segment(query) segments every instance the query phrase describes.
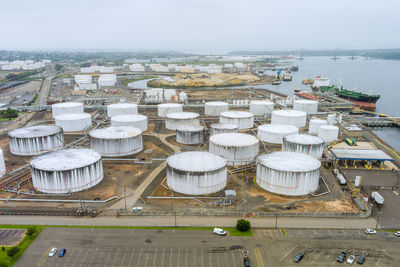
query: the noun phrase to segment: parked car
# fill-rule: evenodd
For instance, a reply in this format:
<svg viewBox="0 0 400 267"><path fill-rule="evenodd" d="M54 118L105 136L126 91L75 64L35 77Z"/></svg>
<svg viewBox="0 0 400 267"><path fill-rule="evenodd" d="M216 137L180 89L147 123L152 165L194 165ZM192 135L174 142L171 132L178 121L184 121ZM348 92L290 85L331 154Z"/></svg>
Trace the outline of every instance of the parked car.
<svg viewBox="0 0 400 267"><path fill-rule="evenodd" d="M337 258L337 259L336 261L340 263L343 263L346 257L346 252L342 251Z"/></svg>
<svg viewBox="0 0 400 267"><path fill-rule="evenodd" d="M225 236L227 232L225 232L227 231L220 228L214 228L213 231L213 233L221 236Z"/></svg>
<svg viewBox="0 0 400 267"><path fill-rule="evenodd" d="M366 229L363 231L367 234L376 234L377 233L376 230L372 229Z"/></svg>
<svg viewBox="0 0 400 267"><path fill-rule="evenodd" d="M250 266L250 261L248 257L244 258L244 267L250 267L251 265Z"/></svg>
<svg viewBox="0 0 400 267"><path fill-rule="evenodd" d="M400 231L396 231L395 234L395 236L400 237Z"/></svg>
<svg viewBox="0 0 400 267"><path fill-rule="evenodd" d="M295 256L293 260L296 264L297 263L301 261L304 257L305 256L304 252L301 252L296 255Z"/></svg>
<svg viewBox="0 0 400 267"><path fill-rule="evenodd" d="M61 248L59 255L57 256L62 257L65 255L66 251L66 250L64 247L62 250Z"/></svg>
<svg viewBox="0 0 400 267"><path fill-rule="evenodd" d="M132 210L132 212L142 211L143 210L142 207L133 207Z"/></svg>
<svg viewBox="0 0 400 267"><path fill-rule="evenodd" d="M57 251L57 248L52 248L49 253L50 258L51 257L55 255Z"/></svg>
<svg viewBox="0 0 400 267"><path fill-rule="evenodd" d="M366 256L367 255L363 255L359 257L357 261L357 264L363 264L365 262Z"/></svg>
<svg viewBox="0 0 400 267"><path fill-rule="evenodd" d="M350 255L347 260L347 263L352 264L354 263L355 259L356 259L354 255Z"/></svg>

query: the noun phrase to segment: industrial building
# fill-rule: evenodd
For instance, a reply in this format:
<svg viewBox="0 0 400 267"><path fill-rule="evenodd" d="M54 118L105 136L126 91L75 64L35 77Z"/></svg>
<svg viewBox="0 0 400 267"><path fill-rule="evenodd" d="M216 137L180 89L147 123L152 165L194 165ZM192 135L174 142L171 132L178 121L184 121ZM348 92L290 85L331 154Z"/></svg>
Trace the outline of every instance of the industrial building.
<svg viewBox="0 0 400 267"><path fill-rule="evenodd" d="M117 104L112 104L107 106L107 116L111 118L115 116L122 115L130 115L137 114L138 112L138 108L136 104L128 103L115 103Z"/></svg>
<svg viewBox="0 0 400 267"><path fill-rule="evenodd" d="M220 115L220 120L219 118L220 123L229 124L234 124L238 125L239 130L248 129L252 128L254 124L254 116L252 113L244 111L227 111L225 112L221 112Z"/></svg>
<svg viewBox="0 0 400 267"><path fill-rule="evenodd" d="M55 117L55 124L63 129L64 132L69 132L82 131L86 128L90 127L92 125L91 116L90 114L86 113L70 113L72 114L67 114L59 115Z"/></svg>
<svg viewBox="0 0 400 267"><path fill-rule="evenodd" d="M66 102L62 103L52 104L52 114L53 118L60 115L66 114L79 113L83 113L83 104L78 102Z"/></svg>
<svg viewBox="0 0 400 267"><path fill-rule="evenodd" d="M199 125L200 121L199 120L199 115L198 113L190 112L176 112L174 113L170 113L166 114L165 123L165 127L170 130L176 130L178 126L187 125Z"/></svg>
<svg viewBox="0 0 400 267"><path fill-rule="evenodd" d="M178 143L191 145L203 143L204 139L204 128L203 126L195 125L181 125L177 127L176 132L176 140Z"/></svg>
<svg viewBox="0 0 400 267"><path fill-rule="evenodd" d="M297 134L299 130L296 126L291 125L277 124L266 124L258 126L257 131L257 135L260 140L264 142L275 144L282 144L283 142L283 137L287 136L288 135Z"/></svg>
<svg viewBox="0 0 400 267"><path fill-rule="evenodd" d="M98 79L98 86L101 87L106 87L115 86L115 85L117 81L117 76L114 74L101 74Z"/></svg>
<svg viewBox="0 0 400 267"><path fill-rule="evenodd" d="M115 127L119 126L123 126L134 127L139 129L143 131L146 131L148 127L148 121L146 116L138 114L134 114L136 115L121 115L113 116L111 119L111 126L115 126Z"/></svg>
<svg viewBox="0 0 400 267"><path fill-rule="evenodd" d="M309 155L317 159L321 159L323 152L323 146L324 140L318 137L304 134L294 134L283 137L282 151L295 152Z"/></svg>
<svg viewBox="0 0 400 267"><path fill-rule="evenodd" d="M293 125L300 128L305 126L306 124L307 113L303 111L291 110L276 110L272 112L271 119L271 123L274 124L280 124Z"/></svg>

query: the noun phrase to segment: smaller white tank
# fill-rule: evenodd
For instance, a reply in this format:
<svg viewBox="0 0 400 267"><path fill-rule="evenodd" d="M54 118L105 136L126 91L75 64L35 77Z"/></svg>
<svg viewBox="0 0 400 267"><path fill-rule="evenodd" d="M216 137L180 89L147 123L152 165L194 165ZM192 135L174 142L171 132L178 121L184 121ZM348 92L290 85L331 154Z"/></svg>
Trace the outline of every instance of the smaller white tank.
<svg viewBox="0 0 400 267"><path fill-rule="evenodd" d="M182 112L183 110L183 106L182 104L174 103L166 103L162 104L158 104L158 116L162 117L166 117L167 114L172 113Z"/></svg>
<svg viewBox="0 0 400 267"><path fill-rule="evenodd" d="M213 123L215 124L211 124L210 129L210 136L215 134L226 133L237 133L238 131L238 126L235 124Z"/></svg>
<svg viewBox="0 0 400 267"><path fill-rule="evenodd" d="M250 112L255 115L264 115L271 114L274 109L274 103L270 101L262 100L255 100L250 102Z"/></svg>
<svg viewBox="0 0 400 267"><path fill-rule="evenodd" d="M327 125L319 127L318 136L319 137L323 139L325 143L330 143L338 139L339 128L335 126Z"/></svg>
<svg viewBox="0 0 400 267"><path fill-rule="evenodd" d="M254 124L254 116L252 113L244 111L228 111L224 112L221 112L220 115L220 120L219 118L220 123L233 124L234 124L238 125L239 129L239 130L252 128Z"/></svg>
<svg viewBox="0 0 400 267"><path fill-rule="evenodd" d="M302 111L292 110L276 110L272 112L271 119L271 123L274 124L280 124L293 125L300 128L300 127L304 127L306 124L306 120L307 116L306 112Z"/></svg>
<svg viewBox="0 0 400 267"><path fill-rule="evenodd" d="M118 115L130 115L137 114L138 112L138 108L136 104L128 103L115 103L117 104L112 104L107 106L107 116L111 118Z"/></svg>
<svg viewBox="0 0 400 267"><path fill-rule="evenodd" d="M299 130L296 126L291 125L275 124L266 124L258 126L258 131L257 135L260 140L264 142L276 144L282 144L283 140L283 137L293 134L297 134Z"/></svg>
<svg viewBox="0 0 400 267"><path fill-rule="evenodd" d="M204 128L203 126L193 125L182 125L177 127L176 132L176 140L178 143L191 145L196 144L200 144L203 142L204 138Z"/></svg>
<svg viewBox="0 0 400 267"><path fill-rule="evenodd" d="M184 102L187 100L187 94L184 92L180 92L179 95L179 101Z"/></svg>
<svg viewBox="0 0 400 267"><path fill-rule="evenodd" d="M318 102L316 101L303 99L301 100L295 100L293 106L293 110L303 111L307 113L308 114L313 114L318 112Z"/></svg>
<svg viewBox="0 0 400 267"><path fill-rule="evenodd" d="M178 126L185 125L199 125L200 123L199 119L199 115L198 113L188 112L177 112L175 113L169 113L166 115L165 122L165 127L170 130L176 130Z"/></svg>
<svg viewBox="0 0 400 267"><path fill-rule="evenodd" d="M52 114L53 118L54 118L59 115L75 113L82 113L83 111L83 104L78 102L65 102L61 103L57 103L52 105Z"/></svg>
<svg viewBox="0 0 400 267"><path fill-rule="evenodd" d="M295 152L308 155L318 159L322 157L323 150L323 146L324 140L316 136L314 136L303 134L294 134L292 135L286 135L283 139L282 151Z"/></svg>
<svg viewBox="0 0 400 267"><path fill-rule="evenodd" d="M224 112L229 110L229 104L225 102L222 102L215 101L211 102L206 102L205 105L205 115L208 116L219 116L221 112Z"/></svg>
<svg viewBox="0 0 400 267"><path fill-rule="evenodd" d="M92 126L91 115L87 113L73 113L71 114L65 114L55 117L55 124L58 126L62 127L64 132L69 132L82 131L86 128Z"/></svg>
<svg viewBox="0 0 400 267"><path fill-rule="evenodd" d="M319 131L320 126L326 125L328 124L327 120L317 119L311 119L309 123L309 134L316 135L318 134L318 129Z"/></svg>
<svg viewBox="0 0 400 267"><path fill-rule="evenodd" d="M5 164L4 157L2 149L0 149L0 178L6 173L6 169Z"/></svg>
<svg viewBox="0 0 400 267"><path fill-rule="evenodd" d="M328 114L327 119L328 125L334 125L336 122L335 114Z"/></svg>
<svg viewBox="0 0 400 267"><path fill-rule="evenodd" d="M120 126L134 127L139 129L143 131L147 131L148 125L147 117L143 115L137 114L134 115L118 115L111 118L111 126L117 127Z"/></svg>

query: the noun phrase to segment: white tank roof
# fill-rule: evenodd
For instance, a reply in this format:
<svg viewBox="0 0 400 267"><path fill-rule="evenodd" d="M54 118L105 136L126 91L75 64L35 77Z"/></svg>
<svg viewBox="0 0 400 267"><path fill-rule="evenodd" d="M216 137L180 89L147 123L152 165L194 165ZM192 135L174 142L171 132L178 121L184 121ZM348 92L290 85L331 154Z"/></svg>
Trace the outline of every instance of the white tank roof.
<svg viewBox="0 0 400 267"><path fill-rule="evenodd" d="M182 171L199 172L203 172L217 170L222 168L227 165L227 160L220 156L209 152L199 151L191 151L189 152L184 152L180 153L170 156L167 160L167 164L171 167Z"/></svg>
<svg viewBox="0 0 400 267"><path fill-rule="evenodd" d="M301 117L306 116L306 112L295 110L277 110L273 111L273 114L284 117Z"/></svg>
<svg viewBox="0 0 400 267"><path fill-rule="evenodd" d="M294 152L273 152L269 154L264 154L258 157L259 162L266 167L276 170L280 171L295 172L303 172L312 171L320 168L321 164L318 160L312 157L307 155Z"/></svg>
<svg viewBox="0 0 400 267"><path fill-rule="evenodd" d="M271 101L265 100L253 100L249 103L251 104L258 105L273 105L275 104Z"/></svg>
<svg viewBox="0 0 400 267"><path fill-rule="evenodd" d="M204 129L204 127L203 126L195 125L182 125L177 127L177 131L183 131L194 132L203 131Z"/></svg>
<svg viewBox="0 0 400 267"><path fill-rule="evenodd" d="M182 105L183 104L173 103L165 103L161 104L158 104L158 107L164 107L168 108L173 107L181 107Z"/></svg>
<svg viewBox="0 0 400 267"><path fill-rule="evenodd" d="M57 103L52 105L52 107L62 108L69 107L74 107L83 106L83 104L78 102L65 102L61 103Z"/></svg>
<svg viewBox="0 0 400 267"><path fill-rule="evenodd" d="M125 115L119 115L112 117L113 122L114 121L125 122L134 122L138 121L147 120L147 117L143 115L137 114L129 114Z"/></svg>
<svg viewBox="0 0 400 267"><path fill-rule="evenodd" d="M291 134L293 135L288 135L284 137L285 140L291 143L310 145L316 144L320 144L324 143L323 139L319 137L315 136L308 135L304 134Z"/></svg>
<svg viewBox="0 0 400 267"><path fill-rule="evenodd" d="M277 124L266 124L258 126L258 130L270 132L275 133L290 133L296 131L298 131L298 127L294 126L295 125Z"/></svg>
<svg viewBox="0 0 400 267"><path fill-rule="evenodd" d="M64 114L56 116L55 119L60 120L77 120L91 117L91 115L87 113L72 113L70 114Z"/></svg>
<svg viewBox="0 0 400 267"><path fill-rule="evenodd" d="M229 104L225 102L213 101L211 102L207 102L204 104L211 106L225 106L229 105Z"/></svg>
<svg viewBox="0 0 400 267"><path fill-rule="evenodd" d="M57 150L47 153L41 155L36 157L30 162L31 166L37 169L49 171L62 171L74 169L84 167L92 164L96 162L101 159L101 155L97 152L93 150L84 148L78 149L72 148L70 149L65 149Z"/></svg>
<svg viewBox="0 0 400 267"><path fill-rule="evenodd" d="M7 134L11 137L24 138L32 138L46 136L53 135L62 131L62 128L58 126L52 125L40 125L38 126L33 126L21 128L12 131Z"/></svg>
<svg viewBox="0 0 400 267"><path fill-rule="evenodd" d="M175 119L190 119L199 117L199 115L198 113L188 112L173 112L175 113L170 113L166 115L166 118Z"/></svg>
<svg viewBox="0 0 400 267"><path fill-rule="evenodd" d="M223 133L219 134L216 134L211 136L209 141L219 145L226 146L236 146L234 147L243 146L248 146L256 144L259 142L258 138L248 134L238 133Z"/></svg>
<svg viewBox="0 0 400 267"><path fill-rule="evenodd" d="M294 100L295 103L306 104L318 104L318 102L313 100L299 99L301 100Z"/></svg>
<svg viewBox="0 0 400 267"><path fill-rule="evenodd" d="M213 123L215 124L211 124L211 128L220 129L238 129L238 125L234 124L230 124L218 123Z"/></svg>
<svg viewBox="0 0 400 267"><path fill-rule="evenodd" d="M319 127L326 130L330 130L335 131L339 128L337 126L329 125L323 125Z"/></svg>
<svg viewBox="0 0 400 267"><path fill-rule="evenodd" d="M136 104L128 103L114 103L116 104L112 104L108 105L108 107L113 108L133 108L137 106Z"/></svg>
<svg viewBox="0 0 400 267"><path fill-rule="evenodd" d="M222 112L221 111L220 116L232 118L249 118L255 116L252 113L244 111L225 111L227 112Z"/></svg>
<svg viewBox="0 0 400 267"><path fill-rule="evenodd" d="M111 126L111 127L104 128L92 130L89 134L90 136L94 138L105 139L118 139L134 137L139 135L143 132L140 129L132 127L125 126L121 126L115 127Z"/></svg>

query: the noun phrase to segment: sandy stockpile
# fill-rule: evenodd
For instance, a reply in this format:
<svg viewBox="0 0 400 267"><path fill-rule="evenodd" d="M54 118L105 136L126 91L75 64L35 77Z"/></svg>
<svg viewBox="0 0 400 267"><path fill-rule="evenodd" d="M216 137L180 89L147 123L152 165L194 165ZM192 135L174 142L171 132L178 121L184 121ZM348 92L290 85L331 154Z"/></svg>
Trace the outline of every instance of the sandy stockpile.
<svg viewBox="0 0 400 267"><path fill-rule="evenodd" d="M217 73L215 74L176 74L173 78L174 81L168 81L164 79L158 79L152 81L153 85L162 86L162 85L175 86L186 86L190 87L207 86L220 86L233 85L248 84L259 81L261 79L255 75L245 74L242 75L238 74L229 74Z"/></svg>

